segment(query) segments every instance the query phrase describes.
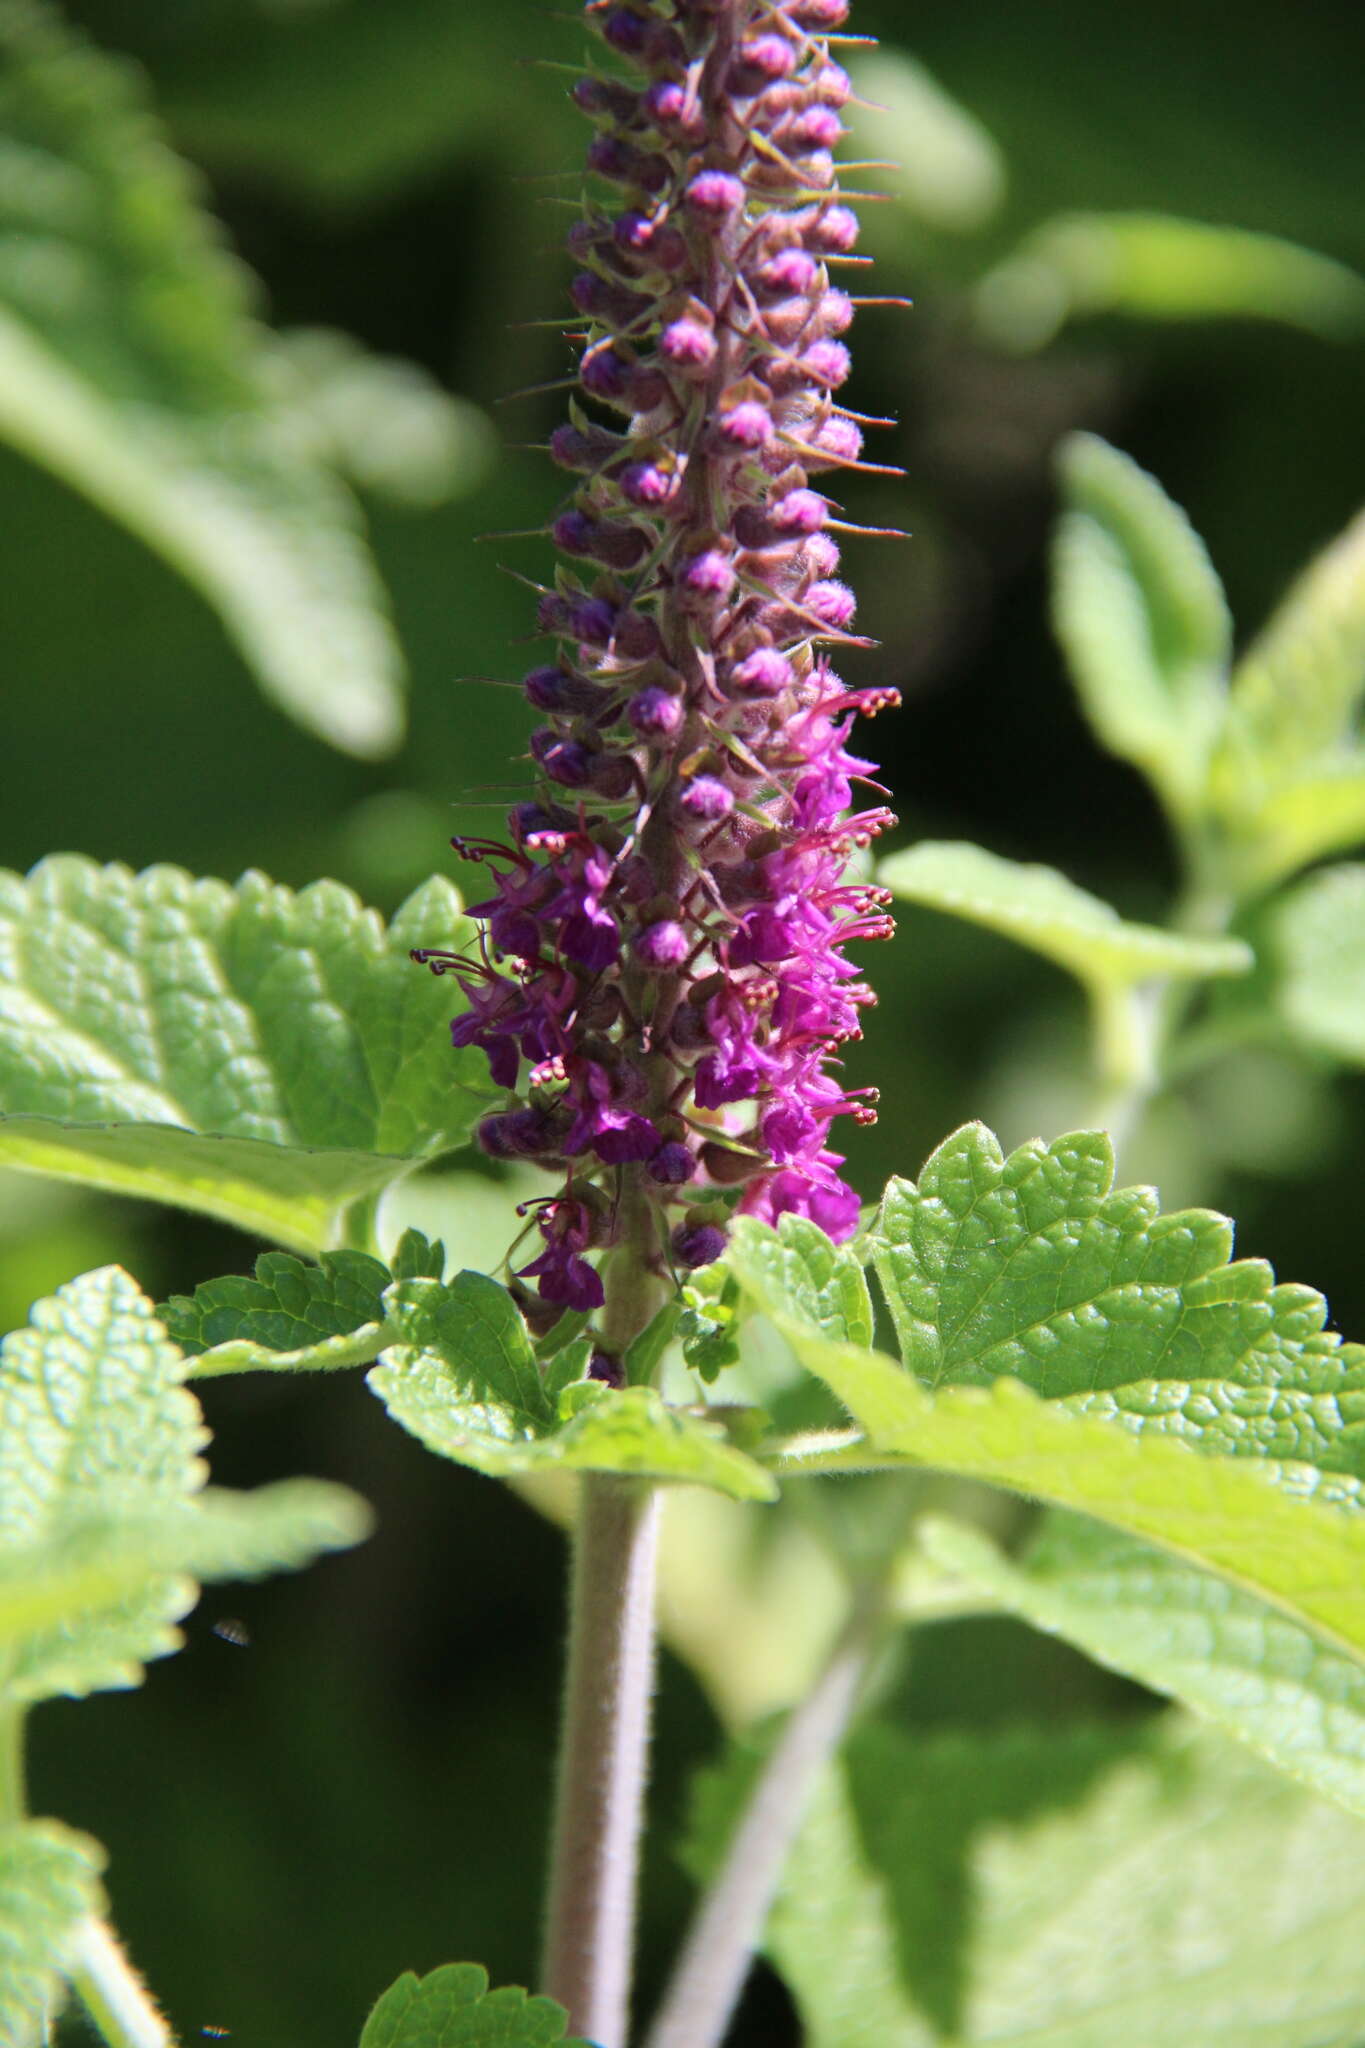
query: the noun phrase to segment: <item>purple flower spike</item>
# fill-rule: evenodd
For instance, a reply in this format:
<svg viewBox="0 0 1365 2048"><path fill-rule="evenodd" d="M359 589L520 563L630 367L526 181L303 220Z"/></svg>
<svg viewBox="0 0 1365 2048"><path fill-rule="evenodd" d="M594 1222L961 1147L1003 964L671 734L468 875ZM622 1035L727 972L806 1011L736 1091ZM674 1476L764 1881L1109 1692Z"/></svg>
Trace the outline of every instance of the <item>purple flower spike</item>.
<svg viewBox="0 0 1365 2048"><path fill-rule="evenodd" d="M467 1000L451 1042L481 1048L507 1100L478 1126L487 1153L560 1168L564 1191L535 1207L541 1250L520 1270L548 1314L603 1306L598 1256L630 1234L630 1255L663 1279L720 1257L731 1206L770 1223L795 1213L843 1240L857 1230L859 1204L830 1142L835 1119L872 1120L871 1094L840 1085L836 1058L872 997L844 949L890 931L885 892L848 878L851 858L894 820L881 806L851 813L852 790L872 769L853 749L853 721L896 701L884 686L847 691L819 649L849 634L855 611L816 476L860 464L861 429L839 406L854 305L830 274L857 246L858 219L838 195L832 157L852 88L824 40L845 23L848 0L592 0L584 16L611 54L573 96L595 127L587 162L601 184L572 228L574 333L586 325L573 418L552 435L551 454L574 488L551 529L565 559L537 603L537 622L553 644L524 686L544 725L529 742L537 787L510 815L508 844L459 848L489 869L477 951L421 956L458 979ZM615 1385L616 1349L598 1344L591 1371Z"/></svg>

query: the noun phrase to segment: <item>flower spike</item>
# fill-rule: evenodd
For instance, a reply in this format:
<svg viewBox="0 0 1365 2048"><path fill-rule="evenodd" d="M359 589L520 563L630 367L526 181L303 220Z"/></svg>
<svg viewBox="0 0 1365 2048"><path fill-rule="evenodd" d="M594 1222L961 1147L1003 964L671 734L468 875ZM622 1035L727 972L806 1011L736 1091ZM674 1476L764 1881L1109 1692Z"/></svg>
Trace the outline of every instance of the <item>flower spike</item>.
<svg viewBox="0 0 1365 2048"><path fill-rule="evenodd" d="M728 1212L807 1215L840 1240L856 1229L859 1204L828 1141L835 1117L872 1120L874 1091L845 1091L831 1075L836 1047L860 1036L859 1009L874 999L842 948L890 932L884 892L844 880L849 857L894 820L886 809L849 810L872 765L847 751L852 722L898 701L893 689L846 690L821 648L860 641L833 533L851 530L811 478L863 468L862 419L840 403L856 302L831 283L830 266L854 259L859 221L839 189L834 157L852 90L829 45L848 17L848 0L589 0L584 18L604 43L604 64L576 82L571 96L595 127L587 161L597 195L571 227L578 395L549 449L572 491L550 529L565 561L538 601L538 622L558 651L525 679L527 699L546 720L529 743L539 793L511 813L509 847L459 842L463 857L488 864L481 960L422 955L435 972L455 972L470 1006L452 1027L455 1043L482 1047L509 1103L479 1128L485 1150L563 1169L566 1189L535 1209L543 1250L519 1271L549 1308L596 1309L603 1291L590 1255L613 1244L627 1176L655 1219L647 1262L661 1275L710 1263L723 1250Z"/></svg>

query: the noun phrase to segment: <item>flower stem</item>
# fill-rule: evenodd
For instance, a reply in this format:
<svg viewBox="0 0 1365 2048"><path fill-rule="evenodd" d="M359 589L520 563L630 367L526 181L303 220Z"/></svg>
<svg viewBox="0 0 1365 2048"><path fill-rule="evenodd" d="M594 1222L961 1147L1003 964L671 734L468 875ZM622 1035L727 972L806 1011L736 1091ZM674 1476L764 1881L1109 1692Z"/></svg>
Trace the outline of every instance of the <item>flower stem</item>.
<svg viewBox="0 0 1365 2048"><path fill-rule="evenodd" d="M83 1923L76 1936L68 1969L69 1979L108 2048L175 2048L175 2037L107 1923L92 1917Z"/></svg>
<svg viewBox="0 0 1365 2048"><path fill-rule="evenodd" d="M719 2048L757 1948L784 1865L818 1775L835 1754L847 1729L879 1630L883 1612L880 1598L862 1602L854 1611L815 1687L792 1711L735 1830L722 1869L699 1908L645 2048Z"/></svg>
<svg viewBox="0 0 1365 2048"><path fill-rule="evenodd" d="M24 1733L25 1725L23 1710L16 1707L0 1707L0 1825L17 1822L23 1818L25 1809Z"/></svg>
<svg viewBox="0 0 1365 2048"><path fill-rule="evenodd" d="M659 1512L658 1489L631 1478L596 1473L584 1475L574 1542L569 1651L543 1974L544 1988L569 2009L570 2028L606 2048L624 2048L630 1988L636 1883L646 1770L654 1655L654 1584Z"/></svg>

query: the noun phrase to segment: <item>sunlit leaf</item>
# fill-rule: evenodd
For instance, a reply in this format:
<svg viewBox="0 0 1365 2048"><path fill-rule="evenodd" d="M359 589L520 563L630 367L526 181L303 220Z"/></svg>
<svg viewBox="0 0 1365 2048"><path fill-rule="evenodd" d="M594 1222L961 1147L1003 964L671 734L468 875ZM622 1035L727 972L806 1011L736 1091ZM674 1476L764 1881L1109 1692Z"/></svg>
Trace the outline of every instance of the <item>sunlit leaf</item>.
<svg viewBox="0 0 1365 2048"><path fill-rule="evenodd" d="M96 1843L49 1821L0 1825L0 2048L38 2048L47 2040L47 2023L65 1999L61 1973L73 1938L81 1922L102 1904L98 1877L104 1858Z"/></svg>
<svg viewBox="0 0 1365 2048"><path fill-rule="evenodd" d="M737 1217L732 1224L726 1263L747 1289L767 1307L798 1316L831 1337L857 1344L871 1344L874 1325L872 1303L862 1267L851 1249L834 1245L826 1233L808 1219L787 1213L774 1230L748 1217Z"/></svg>
<svg viewBox="0 0 1365 2048"><path fill-rule="evenodd" d="M920 1525L918 1545L941 1570L982 1593L1002 1609L1081 1648L1090 1656L1193 1709L1317 1792L1365 1818L1365 1668L1244 1589L1086 1518L1052 1512L1020 1561L1011 1561L976 1530L937 1520Z"/></svg>
<svg viewBox="0 0 1365 2048"><path fill-rule="evenodd" d="M1043 223L981 281L976 294L977 319L984 333L999 346L1022 352L1043 348L1072 320L1106 313L1162 322L1231 317L1274 320L1332 341L1350 338L1365 330L1365 280L1339 262L1276 236L1154 213L1069 213Z"/></svg>
<svg viewBox="0 0 1365 2048"><path fill-rule="evenodd" d="M34 1308L30 1326L7 1337L0 1351L0 1640L0 1693L12 1702L138 1683L143 1663L178 1647L173 1625L197 1597L190 1575L256 1575L359 1540L368 1525L363 1507L342 1488L296 1481L252 1495L202 1494L205 1470L199 1454L207 1438L197 1403L183 1384L186 1365L130 1276L112 1267L83 1276Z"/></svg>
<svg viewBox="0 0 1365 2048"><path fill-rule="evenodd" d="M1231 630L1226 601L1206 550L1183 513L1151 478L1127 457L1091 434L1073 434L1062 444L1059 465L1065 504L1054 551L1054 621L1087 716L1104 746L1144 770L1177 820L1187 818L1203 806L1209 754L1224 714Z"/></svg>
<svg viewBox="0 0 1365 2048"><path fill-rule="evenodd" d="M852 131L856 154L888 162L881 185L891 203L885 210L894 224L902 212L915 224L947 233L971 233L980 230L1002 204L1006 185L1005 163L998 145L974 115L949 95L921 64L904 50L888 48L855 61L851 71L859 98L852 111ZM878 209L870 212L866 227L874 240L888 236Z"/></svg>
<svg viewBox="0 0 1365 2048"><path fill-rule="evenodd" d="M296 895L252 874L233 887L162 866L139 875L65 855L43 863L27 878L0 874L0 1157L11 1163L212 1213L293 1248L312 1251L327 1242L346 1203L377 1192L419 1160L461 1145L481 1108L476 1058L451 1051L447 1026L459 991L411 965L411 946L459 944L467 932L453 888L435 879L412 896L388 928L340 885L319 882Z"/></svg>
<svg viewBox="0 0 1365 2048"><path fill-rule="evenodd" d="M1124 920L1107 904L1071 882L1056 869L1006 860L970 843L925 841L880 863L877 880L904 899L978 923L1039 952L1089 986L1104 982L1131 984L1154 978L1196 978L1243 973L1252 965L1252 950L1240 940L1196 937Z"/></svg>
<svg viewBox="0 0 1365 2048"><path fill-rule="evenodd" d="M855 1732L841 1761L816 1791L768 1926L767 1952L797 1999L809 2048L1130 2048L1168 2038L1203 2048L1317 2048L1357 2041L1365 2027L1358 1929L1365 1902L1365 1827L1268 1770L1243 1750L1174 1722L1096 1729L1072 1726L942 1735L872 1722ZM688 1861L708 1870L754 1771L753 1755L741 1752L703 1781Z"/></svg>
<svg viewBox="0 0 1365 2048"><path fill-rule="evenodd" d="M727 1441L722 1424L699 1412L669 1407L651 1387L612 1388L586 1380L560 1394L560 1415L550 1415L532 1380L537 1370L523 1329L520 1349L509 1319L517 1314L507 1296L481 1276L464 1275L466 1281L480 1280L487 1305L479 1317L446 1312L434 1319L421 1302L412 1324L413 1336L440 1349L394 1348L368 1376L369 1384L397 1421L436 1453L495 1477L553 1469L611 1472L711 1486L740 1498L771 1499L776 1485L755 1461ZM489 1289L504 1297L505 1311L495 1310Z"/></svg>
<svg viewBox="0 0 1365 2048"><path fill-rule="evenodd" d="M1269 1021L1298 1045L1354 1066L1365 1066L1365 864L1345 864L1320 870L1298 882L1267 908L1257 927L1262 969L1255 989L1247 992L1247 1005L1261 1001Z"/></svg>
<svg viewBox="0 0 1365 2048"><path fill-rule="evenodd" d="M1214 787L1243 891L1262 888L1319 857L1365 841L1365 755L1357 743L1355 728L1365 687L1365 515L1360 516L1308 566L1233 672L1228 728L1214 765Z"/></svg>

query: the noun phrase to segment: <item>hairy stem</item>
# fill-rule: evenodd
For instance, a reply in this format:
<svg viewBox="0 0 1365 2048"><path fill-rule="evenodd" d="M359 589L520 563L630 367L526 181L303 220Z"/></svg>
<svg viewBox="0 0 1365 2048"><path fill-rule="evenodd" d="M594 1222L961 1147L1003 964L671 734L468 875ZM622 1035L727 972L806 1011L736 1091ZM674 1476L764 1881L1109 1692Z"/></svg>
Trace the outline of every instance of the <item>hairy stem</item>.
<svg viewBox="0 0 1365 2048"><path fill-rule="evenodd" d="M630 1991L635 1897L646 1771L654 1652L654 1586L659 1510L657 1490L639 1481L605 1473L584 1476L574 1542L570 1635L543 1976L544 1988L569 2009L570 2027L604 2048L624 2048Z"/></svg>
<svg viewBox="0 0 1365 2048"><path fill-rule="evenodd" d="M834 1757L847 1728L878 1632L881 1604L865 1602L852 1615L815 1687L791 1712L780 1739L762 1771L734 1833L721 1872L700 1905L661 2008L646 2041L646 2048L719 2048L757 1948L786 1857L802 1821L808 1797L822 1768Z"/></svg>
<svg viewBox="0 0 1365 2048"><path fill-rule="evenodd" d="M24 1715L22 1710L14 1707L0 1707L0 1825L18 1822L25 1814Z"/></svg>
<svg viewBox="0 0 1365 2048"><path fill-rule="evenodd" d="M175 2037L109 1926L99 1919L91 1918L82 1923L73 1946L68 1975L89 2016L109 2048L175 2048Z"/></svg>

